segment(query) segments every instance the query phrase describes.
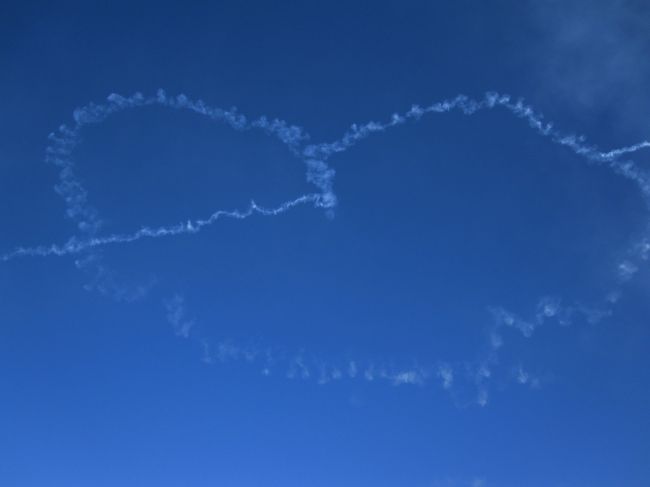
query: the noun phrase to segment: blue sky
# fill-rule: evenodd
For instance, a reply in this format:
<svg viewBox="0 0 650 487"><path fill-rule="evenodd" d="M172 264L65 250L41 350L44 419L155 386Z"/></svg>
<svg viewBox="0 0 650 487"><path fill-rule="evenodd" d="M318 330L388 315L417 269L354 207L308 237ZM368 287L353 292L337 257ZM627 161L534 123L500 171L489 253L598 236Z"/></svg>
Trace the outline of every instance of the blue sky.
<svg viewBox="0 0 650 487"><path fill-rule="evenodd" d="M634 1L462 1L448 2L215 2L7 3L0 18L0 222L0 486L248 486L570 487L647 486L650 482L649 278L650 124L648 6Z"/></svg>

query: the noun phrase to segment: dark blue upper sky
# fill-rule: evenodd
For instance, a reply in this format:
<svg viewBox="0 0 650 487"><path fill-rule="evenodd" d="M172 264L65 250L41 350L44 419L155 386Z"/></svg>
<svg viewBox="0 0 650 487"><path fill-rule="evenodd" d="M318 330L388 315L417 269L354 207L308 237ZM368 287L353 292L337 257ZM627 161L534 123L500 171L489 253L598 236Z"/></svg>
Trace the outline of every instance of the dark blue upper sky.
<svg viewBox="0 0 650 487"><path fill-rule="evenodd" d="M648 145L650 10L642 1L459 1L393 2L8 2L0 10L0 364L0 486L248 486L499 487L647 486L650 482L649 278L646 261L650 256ZM299 126L309 139L288 139L288 125ZM195 232L217 210L234 211ZM495 103L487 92L510 94ZM420 115L414 104L434 112Z"/></svg>

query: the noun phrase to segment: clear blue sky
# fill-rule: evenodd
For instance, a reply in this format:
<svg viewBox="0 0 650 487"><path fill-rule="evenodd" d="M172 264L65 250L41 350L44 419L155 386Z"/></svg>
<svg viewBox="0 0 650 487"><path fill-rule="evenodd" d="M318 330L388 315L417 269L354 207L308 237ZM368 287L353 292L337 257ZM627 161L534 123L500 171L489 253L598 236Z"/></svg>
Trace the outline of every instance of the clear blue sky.
<svg viewBox="0 0 650 487"><path fill-rule="evenodd" d="M4 2L0 19L0 485L10 487L215 487L360 487L644 487L650 484L650 305L649 174L650 8L641 1L562 1L244 2Z"/></svg>

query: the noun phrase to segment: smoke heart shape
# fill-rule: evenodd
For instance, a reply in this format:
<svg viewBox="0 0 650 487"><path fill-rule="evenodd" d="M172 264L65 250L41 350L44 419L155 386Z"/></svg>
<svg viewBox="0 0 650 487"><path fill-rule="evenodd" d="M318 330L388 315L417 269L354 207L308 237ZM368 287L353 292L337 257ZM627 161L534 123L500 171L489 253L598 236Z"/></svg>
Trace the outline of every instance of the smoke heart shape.
<svg viewBox="0 0 650 487"><path fill-rule="evenodd" d="M638 187L646 206L650 210L650 174L628 157L650 147L649 140L604 152L587 142L585 137L561 132L523 101L506 94L488 92L476 100L462 95L425 106L413 105L407 112L394 114L385 121L354 124L338 140L314 144L304 129L281 120L264 117L250 119L233 109L214 108L199 100L193 100L185 95L170 96L160 89L154 96L146 96L138 92L130 96L112 94L101 104L91 103L73 111L74 124L60 126L49 138L45 160L59 168L59 179L55 189L65 201L67 217L77 224L78 233L62 244L19 247L1 256L0 260L7 261L20 257L35 257L83 255L76 263L81 267L93 262L98 266L95 251L105 246L125 244L143 239L154 239L184 234L194 234L224 218L243 220L253 215L276 216L302 205L310 205L333 217L337 202L334 186L335 171L327 164L332 157L347 150L360 141L398 126L416 122L424 117L456 111L469 116L481 111L500 109L523 121L532 130L552 143L564 147L588 163L607 167L614 173L631 181ZM89 202L89 194L76 174L74 155L86 126L100 124L117 112L159 105L174 110L187 110L239 131L261 131L279 140L295 158L305 166L307 180L316 190L290 199L275 207L263 207L252 201L247 208L230 210L220 209L205 217L159 227L143 226L130 233L102 234L102 218ZM556 297L540 298L533 319L524 319L500 307L491 307L493 325L490 332L487 356L483 357L474 368L472 381L478 388L476 403L483 406L487 401L485 382L490 376L489 366L495 363L498 349L502 346L501 329L505 327L516 329L527 337L547 319L569 322L572 315L580 314L589 321L601 319L608 312L576 305L563 305ZM390 371L369 363L363 369L358 361L351 361L344 366L319 363L311 367L320 370L319 383L342 377L383 378L394 384L422 383L427 376L436 376L444 389L451 389L456 368L448 363L440 363L432 368ZM630 279L650 256L650 226L639 241L633 243L625 258L616 265L620 283ZM227 342L220 343L212 354L210 345L202 340L206 362L243 359L250 363L258 352ZM178 295L166 302L167 316L179 335L187 338L193 321L186 316L183 298ZM287 377L310 378L310 369L301 353L289 359ZM519 365L515 377L518 383L532 383L529 374ZM617 289L605 298L611 305L621 291ZM268 363L262 370L268 372Z"/></svg>

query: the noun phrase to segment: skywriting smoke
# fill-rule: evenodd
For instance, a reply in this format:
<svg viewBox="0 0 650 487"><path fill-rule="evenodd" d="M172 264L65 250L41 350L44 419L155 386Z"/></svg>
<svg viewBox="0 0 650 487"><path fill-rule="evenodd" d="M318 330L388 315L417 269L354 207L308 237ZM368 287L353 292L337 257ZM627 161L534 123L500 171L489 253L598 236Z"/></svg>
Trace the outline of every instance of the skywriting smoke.
<svg viewBox="0 0 650 487"><path fill-rule="evenodd" d="M387 121L353 124L339 140L314 144L304 129L281 120L264 117L249 119L233 108L227 110L209 106L200 100L193 100L184 95L170 96L160 89L153 97L137 93L127 97L111 93L103 104L91 103L73 111L73 125L61 125L49 138L45 160L59 168L59 178L55 188L66 204L66 216L76 224L79 232L64 243L29 247L19 247L0 256L4 262L20 257L79 256L75 261L77 267L95 272L96 287L108 289L107 276L112 278L112 274L101 262L100 249L107 246L185 234L195 234L223 219L243 220L255 215L278 216L298 206L309 205L332 215L338 203L334 189L335 171L327 164L330 159L373 135L379 135L395 127L416 122L430 115L457 112L469 116L481 111L500 109L522 120L535 132L555 144L568 149L588 163L606 167L638 186L646 205L650 210L650 173L628 158L635 153L650 148L648 140L604 152L581 136L562 132L529 105L508 95L488 91L482 98L474 99L461 95L426 106L413 105L406 113L392 115ZM117 112L159 105L174 110L188 110L238 131L261 131L279 140L296 159L305 165L307 181L315 187L313 192L300 195L273 207L264 207L253 201L244 209L219 209L207 216L169 225L153 227L144 225L129 233L102 234L102 217L92 205L88 192L76 174L75 149L80 145L84 128L89 125L100 124ZM467 365L442 362L429 366L396 369L352 360L339 363L330 363L299 355L286 357L288 378L307 378L317 376L320 384L342 378L384 379L393 384L422 384L429 380L436 380L446 389L451 389L456 377L464 368L477 390L477 404L486 405L488 396L486 384L504 341L502 332L508 328L517 330L528 339L539 326L550 320L568 325L575 316L594 322L612 314L610 308L618 298L620 290L616 289L605 296L606 309L575 304L562 304L559 298L547 297L540 299L534 315L524 319L499 306L490 308L494 323L490 331L486 355L468 369ZM240 360L259 362L266 374L270 373L270 364L279 360L268 351L262 360L261 351L223 342L215 348L203 341L205 362ZM628 251L624 260L617 263L616 273L621 284L628 281L650 257L650 224L648 230ZM178 335L188 338L195 320L186 318L182 296L176 295L165 302L167 317ZM519 383L535 385L535 380L518 364L513 375ZM136 295L146 292L141 285ZM122 290L122 299L130 299Z"/></svg>
<svg viewBox="0 0 650 487"><path fill-rule="evenodd" d="M411 121L419 121L423 116L459 111L467 116L479 111L501 108L522 119L539 135L549 138L553 143L566 147L590 163L607 166L616 173L636 183L650 208L650 175L630 160L623 160L625 156L650 147L650 141L642 141L632 145L603 152L580 136L562 133L532 108L521 100L514 101L510 95L487 92L482 99L475 100L462 95L423 107L414 104L405 114L393 114L387 122L369 122L361 125L355 124L337 141L309 145L309 135L301 128L281 120L262 117L250 119L233 109L227 110L209 106L199 99L195 101L183 94L173 97L160 90L154 96L146 97L139 92L127 97L116 94L109 95L105 104L91 103L73 111L74 126L61 125L56 132L49 135L50 144L46 147L46 161L60 168L58 185L54 188L66 202L66 215L77 224L80 234L61 244L32 247L19 247L1 256L3 262L21 256L61 256L85 252L98 247L132 242L145 238L155 238L195 233L223 218L245 219L252 215L277 216L301 204L310 204L331 213L338 203L334 190L335 171L326 163L330 158L374 134L378 134ZM102 222L98 212L90 205L88 192L75 174L74 150L80 143L84 127L93 124L100 124L112 115L125 110L145 107L154 105L180 110L189 110L239 131L260 130L280 140L294 156L306 165L306 180L315 186L316 192L299 196L272 208L262 207L253 202L244 210L217 210L207 217L155 228L144 226L131 233L100 236Z"/></svg>

